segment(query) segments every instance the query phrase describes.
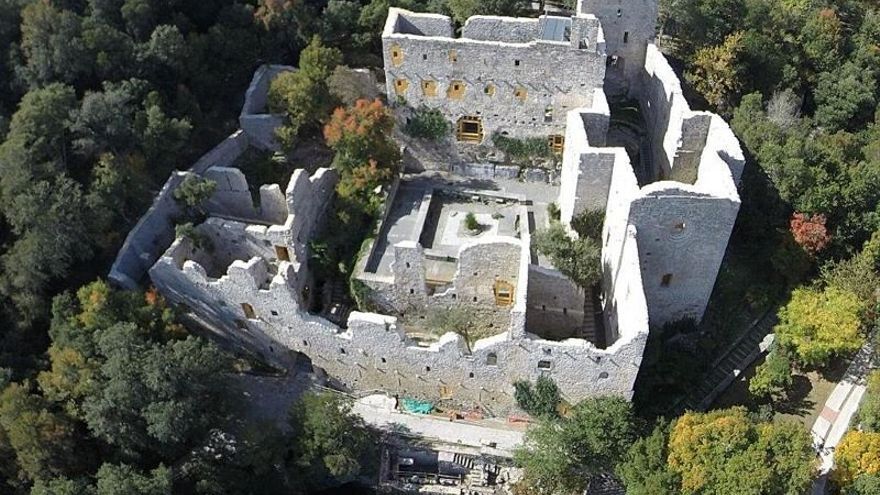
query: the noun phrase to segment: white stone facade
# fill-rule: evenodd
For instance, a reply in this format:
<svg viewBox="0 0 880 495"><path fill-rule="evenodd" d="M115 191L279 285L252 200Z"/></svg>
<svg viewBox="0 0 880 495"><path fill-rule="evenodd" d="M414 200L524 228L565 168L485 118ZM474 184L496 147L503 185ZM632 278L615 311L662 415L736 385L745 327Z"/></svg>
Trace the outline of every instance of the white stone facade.
<svg viewBox="0 0 880 495"><path fill-rule="evenodd" d="M576 15L570 18L546 16L536 19L520 19L477 15L467 21L459 38L454 37L452 20L446 16L416 13L391 7L382 37L388 101L416 108L423 106L439 110L454 124L463 116L479 118L482 124L482 143L489 143L495 133L517 138L542 137L564 134L566 112L572 109L590 105L595 89L603 86L606 61L602 30L596 16ZM559 29L551 29L550 24L558 25Z"/></svg>

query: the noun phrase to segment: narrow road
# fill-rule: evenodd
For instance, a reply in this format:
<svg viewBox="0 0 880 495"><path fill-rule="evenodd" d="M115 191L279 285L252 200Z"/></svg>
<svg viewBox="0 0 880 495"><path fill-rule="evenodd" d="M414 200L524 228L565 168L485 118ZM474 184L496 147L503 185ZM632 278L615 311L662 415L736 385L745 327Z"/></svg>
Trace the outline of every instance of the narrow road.
<svg viewBox="0 0 880 495"><path fill-rule="evenodd" d="M817 449L820 462L819 475L813 486L813 495L824 495L827 477L834 464L834 450L849 428L851 422L865 393L867 376L872 368L872 361L874 349L872 343L868 343L857 353L841 381L837 384L826 402L822 411L811 429L814 445Z"/></svg>

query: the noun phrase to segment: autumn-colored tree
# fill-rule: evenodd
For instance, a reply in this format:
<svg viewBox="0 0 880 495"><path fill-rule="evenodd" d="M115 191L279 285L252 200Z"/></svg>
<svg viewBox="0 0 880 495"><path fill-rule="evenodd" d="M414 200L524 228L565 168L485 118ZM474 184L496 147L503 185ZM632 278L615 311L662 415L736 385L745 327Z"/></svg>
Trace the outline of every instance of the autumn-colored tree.
<svg viewBox="0 0 880 495"><path fill-rule="evenodd" d="M738 98L743 86L741 74L744 69L739 58L744 47L743 32L736 32L728 36L721 45L702 48L696 52L691 68L686 74L686 79L705 97L707 101L721 112L726 113L732 108Z"/></svg>
<svg viewBox="0 0 880 495"><path fill-rule="evenodd" d="M331 110L337 103L335 98L330 93L327 82L334 70L342 61L342 54L338 49L325 46L319 38L314 37L307 47L300 53L298 71L281 73L272 80L268 94L268 104L271 112L285 114L287 118L285 125L276 130L276 134L284 147L289 149L293 147L300 132L305 127L312 126L325 122Z"/></svg>
<svg viewBox="0 0 880 495"><path fill-rule="evenodd" d="M350 108L337 108L324 128L324 136L328 145L335 151L334 165L344 175L353 173L356 168L375 162L375 168L392 169L398 164L400 156L397 146L389 137L394 124L390 113L378 98L372 101L360 99Z"/></svg>
<svg viewBox="0 0 880 495"><path fill-rule="evenodd" d="M835 468L833 477L841 486L845 487L852 483L857 476L864 474L880 474L880 433L857 431L850 431L843 438L835 450Z"/></svg>
<svg viewBox="0 0 880 495"><path fill-rule="evenodd" d="M799 495L811 484L815 458L810 436L799 423L757 423L750 419L745 408L739 407L702 414L687 413L676 420L669 435L668 468L681 478L681 494L727 495L749 493Z"/></svg>
<svg viewBox="0 0 880 495"><path fill-rule="evenodd" d="M807 366L825 366L832 357L857 351L864 343L864 336L861 332L862 323L860 318L865 304L852 292L833 287L823 289L807 288L796 289L792 294L791 300L779 313L779 322L774 329L781 346L792 349L794 358L801 364Z"/></svg>
<svg viewBox="0 0 880 495"><path fill-rule="evenodd" d="M825 215L821 214L810 215L796 212L792 216L790 223L790 230L796 242L808 253L813 256L820 252L827 246L831 239L831 237L826 227L826 219Z"/></svg>

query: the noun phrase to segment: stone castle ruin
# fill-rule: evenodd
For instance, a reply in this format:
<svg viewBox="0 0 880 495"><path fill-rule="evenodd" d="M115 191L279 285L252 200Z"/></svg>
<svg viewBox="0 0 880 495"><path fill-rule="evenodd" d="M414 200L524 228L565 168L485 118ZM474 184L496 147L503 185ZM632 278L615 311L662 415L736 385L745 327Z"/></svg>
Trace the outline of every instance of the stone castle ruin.
<svg viewBox="0 0 880 495"><path fill-rule="evenodd" d="M657 5L649 0L621 3L581 0L575 15L519 19L479 16L468 19L457 38L450 18L391 8L383 34L387 95L402 120L411 109L423 106L439 110L452 125L450 145L460 148L491 146L492 136L545 139L561 153L561 167L553 172L527 169L503 163L423 163L420 171L400 173L385 193L385 210L374 239L362 250L353 276L373 313L331 307L320 314L310 312L320 295L313 280L309 249L332 205L337 174L332 169L296 170L287 184L260 184L256 207L244 174L235 167L235 159L249 147L272 149L279 116L264 114L266 87L282 67L260 68L247 94L240 130L190 170L174 175L124 244L110 277L122 286L135 287L149 266L149 278L162 293L226 338L282 366L293 366L294 357L305 355L339 387L353 391L382 390L403 396L475 405L497 415L514 410L513 382L550 375L569 402L601 393L631 398L650 329L684 318L702 319L739 207L738 184L744 161L737 139L719 115L690 110L675 74L653 42ZM586 210L603 210L602 282L585 291L566 278L533 246L532 236L551 224L550 204L556 204L564 226ZM214 179L219 187L207 204L208 219L195 229L202 242L173 235L174 208L168 198L187 172ZM434 332L426 324L433 316L463 311L469 318L469 332ZM640 108L643 130L627 128L609 102L625 98Z"/></svg>

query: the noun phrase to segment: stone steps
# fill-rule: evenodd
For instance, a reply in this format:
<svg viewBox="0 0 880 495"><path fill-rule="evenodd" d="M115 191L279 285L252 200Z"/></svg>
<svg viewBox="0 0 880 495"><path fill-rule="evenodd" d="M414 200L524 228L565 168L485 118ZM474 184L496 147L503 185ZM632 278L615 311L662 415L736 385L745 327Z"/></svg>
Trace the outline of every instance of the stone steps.
<svg viewBox="0 0 880 495"><path fill-rule="evenodd" d="M710 372L706 374L702 382L689 394L673 407L671 412L673 416L681 415L685 410L702 411L709 407L714 400L725 390L728 385L760 355L759 345L770 332L777 321L775 311L770 310L761 319L754 323L740 339L732 344L724 354L715 361Z"/></svg>

